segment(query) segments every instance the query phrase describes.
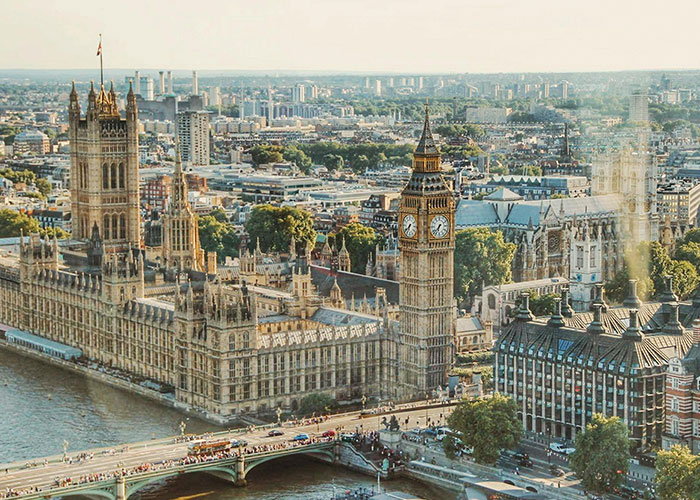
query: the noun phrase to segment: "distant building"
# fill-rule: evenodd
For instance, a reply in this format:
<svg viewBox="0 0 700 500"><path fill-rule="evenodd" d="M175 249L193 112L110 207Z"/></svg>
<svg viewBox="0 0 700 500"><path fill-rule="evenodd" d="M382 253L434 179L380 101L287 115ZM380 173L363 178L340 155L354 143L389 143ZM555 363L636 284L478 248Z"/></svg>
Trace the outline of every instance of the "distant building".
<svg viewBox="0 0 700 500"><path fill-rule="evenodd" d="M648 97L646 91L638 90L634 90L630 96L629 115L629 122L637 122L641 123L649 121L648 106Z"/></svg>
<svg viewBox="0 0 700 500"><path fill-rule="evenodd" d="M165 210L170 193L172 182L172 178L167 175L161 175L147 180L140 190L141 196L141 204L147 208L162 212Z"/></svg>
<svg viewBox="0 0 700 500"><path fill-rule="evenodd" d="M14 139L13 150L13 154L25 154L29 153L38 154L45 154L50 152L50 142L47 135L37 130L26 130L16 135Z"/></svg>
<svg viewBox="0 0 700 500"><path fill-rule="evenodd" d="M659 214L660 220L664 220L668 217L671 223L682 224L688 226L697 226L698 209L700 206L700 183L696 180L676 179L659 184L657 190L657 209Z"/></svg>
<svg viewBox="0 0 700 500"><path fill-rule="evenodd" d="M306 99L305 94L305 86L302 84L296 84L292 89L292 101L297 102L305 102Z"/></svg>
<svg viewBox="0 0 700 500"><path fill-rule="evenodd" d="M189 165L209 165L210 161L209 120L209 112L203 111L185 111L177 113L177 130L183 162Z"/></svg>
<svg viewBox="0 0 700 500"><path fill-rule="evenodd" d="M504 187L529 200L547 199L555 194L570 197L578 197L587 195L590 187L588 179L583 176L527 176L509 175L507 176L495 176L485 182L473 182L463 186L463 192L469 192L473 195L484 193L488 194Z"/></svg>
<svg viewBox="0 0 700 500"><path fill-rule="evenodd" d="M483 108L467 108L465 118L467 122L478 123L503 123L507 122L508 115L510 114L511 110L510 108L502 108L487 107Z"/></svg>

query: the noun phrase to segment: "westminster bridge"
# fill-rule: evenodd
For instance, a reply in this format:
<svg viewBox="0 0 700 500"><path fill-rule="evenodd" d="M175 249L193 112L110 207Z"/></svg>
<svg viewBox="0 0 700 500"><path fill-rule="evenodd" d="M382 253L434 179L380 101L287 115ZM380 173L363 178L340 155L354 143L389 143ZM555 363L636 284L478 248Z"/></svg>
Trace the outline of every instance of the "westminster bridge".
<svg viewBox="0 0 700 500"><path fill-rule="evenodd" d="M341 432L372 431L383 427L382 421L394 414L404 426L413 427L444 422L453 405L433 405L421 407L397 407L391 412L379 414L361 414L357 412L335 415L313 422L308 420L298 425L265 426L253 429L225 431L206 435L207 440L245 440L247 444L227 452L209 456L188 456L188 439L180 436L78 452L73 451L60 456L41 458L20 463L0 465L0 498L32 499L77 496L99 500L127 500L129 496L146 486L169 477L192 473L206 473L236 486L245 486L248 472L258 465L279 458L302 454L329 463L346 463L348 454L356 454L358 460L364 460L353 447L339 439ZM269 437L268 432L273 428L282 431L281 435ZM293 440L300 434L308 434L309 440ZM324 432L334 430L335 437L323 437Z"/></svg>

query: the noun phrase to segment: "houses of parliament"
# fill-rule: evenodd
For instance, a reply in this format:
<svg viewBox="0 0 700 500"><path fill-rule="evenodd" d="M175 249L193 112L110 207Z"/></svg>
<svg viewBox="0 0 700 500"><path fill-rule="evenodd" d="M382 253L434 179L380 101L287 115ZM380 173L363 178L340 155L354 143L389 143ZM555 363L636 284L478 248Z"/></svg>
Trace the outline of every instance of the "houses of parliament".
<svg viewBox="0 0 700 500"><path fill-rule="evenodd" d="M74 86L69 105L73 235L69 241L41 239L37 234L21 237L19 253L0 254L0 320L7 326L80 349L85 360L124 373L137 380L149 380L173 391L177 402L206 414L228 419L247 414L261 414L280 408L294 412L306 394L324 392L341 401L359 400L363 395L386 402L424 398L427 391L445 385L453 357L455 308L453 294L454 200L440 172L440 154L432 138L427 111L423 132L414 155L413 175L402 195L399 213L399 240L402 270L399 306L388 304L385 291L378 287L373 301L358 309L328 271L331 282L323 294L312 280L312 248L291 242L288 255L266 256L258 246L242 243L237 266L217 269L216 255L205 255L200 247L196 218L188 202L185 176L178 156L173 174L173 191L162 221L162 257L151 263L143 250L139 202L138 115L135 93L129 89L124 116L118 108L116 92L91 87L84 114Z"/></svg>

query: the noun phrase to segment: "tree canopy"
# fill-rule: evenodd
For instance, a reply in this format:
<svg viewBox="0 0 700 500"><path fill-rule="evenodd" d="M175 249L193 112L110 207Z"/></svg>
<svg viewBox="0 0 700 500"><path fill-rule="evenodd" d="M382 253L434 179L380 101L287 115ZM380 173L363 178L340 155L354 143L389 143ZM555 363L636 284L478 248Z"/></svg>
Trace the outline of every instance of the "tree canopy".
<svg viewBox="0 0 700 500"><path fill-rule="evenodd" d="M267 204L254 207L245 227L249 237L249 248L254 249L258 238L263 251L272 251L285 252L289 250L290 241L293 235L298 246L302 247L307 243L315 244L316 232L313 227L313 220L308 212L292 207L277 207Z"/></svg>
<svg viewBox="0 0 700 500"><path fill-rule="evenodd" d="M515 244L505 242L503 235L500 231L493 231L487 228L482 227L465 229L456 233L456 238L454 279L455 295L459 300L463 301L476 295L481 290L482 282L488 285L496 285L509 282L512 278L511 265L516 249Z"/></svg>
<svg viewBox="0 0 700 500"><path fill-rule="evenodd" d="M660 450L657 455L655 480L657 494L660 500L683 500L700 498L700 457L693 455L687 446L675 445L668 450Z"/></svg>
<svg viewBox="0 0 700 500"><path fill-rule="evenodd" d="M448 418L448 424L450 428L462 433L460 438L467 447L472 447L475 460L480 463L491 464L495 463L498 458L501 449L510 449L517 445L522 435L522 423L517 414L518 409L517 404L510 398L496 392L491 398L480 398L459 403Z"/></svg>
<svg viewBox="0 0 700 500"><path fill-rule="evenodd" d="M352 223L342 228L336 235L334 239L336 246L340 247L342 238L344 238L346 247L350 255L352 266L352 271L358 273L364 273L368 259L369 254L374 252L376 245L383 243L383 237L372 228L359 223Z"/></svg>
<svg viewBox="0 0 700 500"><path fill-rule="evenodd" d="M303 416L310 416L314 414L318 415L326 413L330 410L334 409L337 405L337 401L330 395L326 393L312 393L304 396L301 400L299 408L299 414Z"/></svg>
<svg viewBox="0 0 700 500"><path fill-rule="evenodd" d="M691 258L695 247L688 242L679 246L679 252L675 253L676 260L670 257L665 247L658 242L642 242L627 251L625 257L625 268L617 274L615 278L606 284L606 290L610 299L616 302L621 302L626 295L628 278L638 279L638 291L641 298L657 296L665 290L664 276L669 275L673 276L673 291L682 300L688 297L700 282L698 271L692 263L686 260L678 260L678 257ZM696 236L690 231L691 238Z"/></svg>
<svg viewBox="0 0 700 500"><path fill-rule="evenodd" d="M233 257L238 256L239 251L240 239L236 233L233 224L229 223L224 211L220 209L216 209L207 215L198 218L198 229L201 248L207 252L217 252L217 261L224 262L226 257Z"/></svg>
<svg viewBox="0 0 700 500"><path fill-rule="evenodd" d="M530 295L529 302L529 308L534 316L544 316L553 314L555 298L559 297L559 295L550 293L551 294L540 295L535 291L529 290ZM514 317L517 314L520 304L522 298L518 297L515 302L517 307L513 308L511 313Z"/></svg>
<svg viewBox="0 0 700 500"><path fill-rule="evenodd" d="M17 237L23 233L25 235L40 232L41 228L38 220L24 213L8 209L0 209L0 238Z"/></svg>
<svg viewBox="0 0 700 500"><path fill-rule="evenodd" d="M624 422L617 416L606 417L601 414L594 414L591 421L587 425L584 432L577 434L575 445L576 450L571 456L570 462L573 469L581 480L585 489L600 493L611 490L623 483L629 468L630 453L629 444L629 431Z"/></svg>

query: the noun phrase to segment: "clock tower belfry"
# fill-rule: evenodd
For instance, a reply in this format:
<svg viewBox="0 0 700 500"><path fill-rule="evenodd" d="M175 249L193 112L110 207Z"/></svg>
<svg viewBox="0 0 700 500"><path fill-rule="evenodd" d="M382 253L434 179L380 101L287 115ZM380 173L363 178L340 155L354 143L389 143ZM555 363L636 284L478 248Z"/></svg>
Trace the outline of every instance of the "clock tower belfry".
<svg viewBox="0 0 700 500"><path fill-rule="evenodd" d="M455 205L451 190L442 176L440 164L440 153L434 141L430 128L428 108L426 104L425 120L421 138L414 153L412 176L401 194L399 210L399 241L401 264L400 297L400 357L399 390L402 397L425 397L426 392L446 384L448 371L452 365L454 353L454 326L455 308L453 296L454 258L455 241L454 224Z"/></svg>

